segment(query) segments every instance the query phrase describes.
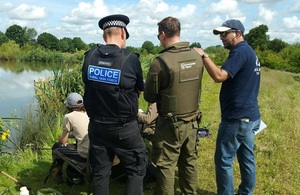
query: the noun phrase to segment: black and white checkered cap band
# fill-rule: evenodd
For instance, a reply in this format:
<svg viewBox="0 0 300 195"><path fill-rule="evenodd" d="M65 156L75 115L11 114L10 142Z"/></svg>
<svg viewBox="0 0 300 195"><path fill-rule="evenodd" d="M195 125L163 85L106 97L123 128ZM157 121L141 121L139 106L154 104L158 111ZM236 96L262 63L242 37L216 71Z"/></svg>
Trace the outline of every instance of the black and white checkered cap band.
<svg viewBox="0 0 300 195"><path fill-rule="evenodd" d="M117 20L110 20L112 21L108 21L103 24L103 29L105 29L112 26L126 27L126 25L123 21Z"/></svg>

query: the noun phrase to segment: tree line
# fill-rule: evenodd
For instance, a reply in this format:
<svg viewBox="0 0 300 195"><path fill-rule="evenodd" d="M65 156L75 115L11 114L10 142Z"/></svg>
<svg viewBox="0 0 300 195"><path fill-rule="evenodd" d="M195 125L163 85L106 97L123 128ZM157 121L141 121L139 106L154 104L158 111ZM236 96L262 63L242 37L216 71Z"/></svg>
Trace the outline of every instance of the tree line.
<svg viewBox="0 0 300 195"><path fill-rule="evenodd" d="M80 37L76 37L72 38L66 37L59 39L55 36L49 33L45 32L39 35L37 35L37 31L33 28L22 27L16 24L9 27L8 27L5 33L1 32L0 33L0 45L11 40L15 41L20 47L24 46L26 44L37 44L43 47L48 49L53 50L64 52L68 52L72 53L76 51L77 50L84 50L86 49L90 46L88 45L82 41Z"/></svg>
<svg viewBox="0 0 300 195"><path fill-rule="evenodd" d="M33 28L22 27L16 24L7 28L6 32L4 33L0 31L0 45L11 40L15 41L18 45L22 47L26 44L37 44L47 49L59 51L64 52L68 52L73 53L79 50L86 50L89 48L96 46L96 43L92 43L88 44L82 41L80 37L76 37L72 38L66 37L59 39L55 36L50 33L44 32L37 36L37 31ZM128 49L141 53L146 54L156 54L162 49L160 46L156 46L150 41L145 41L140 48L135 48L131 46L128 46ZM201 47L200 43L193 43L190 47Z"/></svg>
<svg viewBox="0 0 300 195"><path fill-rule="evenodd" d="M34 51L16 57L11 54L5 55L5 53L0 55L0 60L17 60L15 59L26 61L37 61L48 62L53 60L56 61L66 61L64 58L66 55L61 56L61 52L66 53L75 54L74 59L80 61L83 57L83 51L96 46L96 43L87 44L78 37L71 38L67 37L60 39L50 33L44 32L38 35L36 30L33 28L22 27L15 24L6 29L5 33L0 31L0 50L2 53L1 47L8 48L16 45L20 48L29 50L33 49ZM287 71L299 73L300 69L300 45L299 43L289 44L278 38L271 40L268 34L268 26L263 24L250 30L248 34L245 34L245 39L248 43L257 53L261 61L262 66ZM146 40L139 48L127 46L128 49L141 55L157 55L162 49L162 47L158 45L154 45L151 41ZM226 60L228 52L220 44L215 46L211 46L205 49L216 62L217 64L221 65ZM191 43L191 47L201 47L200 42ZM68 59L67 61L73 61Z"/></svg>

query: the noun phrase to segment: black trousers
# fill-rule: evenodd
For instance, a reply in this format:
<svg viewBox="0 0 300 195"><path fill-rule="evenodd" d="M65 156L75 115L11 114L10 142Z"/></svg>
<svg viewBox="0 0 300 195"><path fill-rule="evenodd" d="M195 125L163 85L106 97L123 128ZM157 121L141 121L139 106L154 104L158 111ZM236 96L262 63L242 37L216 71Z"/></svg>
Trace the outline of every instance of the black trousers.
<svg viewBox="0 0 300 195"><path fill-rule="evenodd" d="M127 174L127 179L126 188L124 194L129 195L143 195L143 180L146 173L146 167L148 159L146 147L136 120L123 124L106 124L98 123L92 120L91 120L89 124L90 154L89 156L93 174L93 194L102 195L109 195L109 179L113 160L116 154L117 155Z"/></svg>
<svg viewBox="0 0 300 195"><path fill-rule="evenodd" d="M59 152L63 154L67 157L75 160L79 162L87 162L87 160L88 159L84 158L78 154L76 144L70 144L64 145L59 142L58 142L54 144L52 148L52 151L54 150L58 150ZM64 162L64 160L60 158L60 157L56 155L52 152L52 157L54 162L55 160L56 162L56 166L62 166Z"/></svg>

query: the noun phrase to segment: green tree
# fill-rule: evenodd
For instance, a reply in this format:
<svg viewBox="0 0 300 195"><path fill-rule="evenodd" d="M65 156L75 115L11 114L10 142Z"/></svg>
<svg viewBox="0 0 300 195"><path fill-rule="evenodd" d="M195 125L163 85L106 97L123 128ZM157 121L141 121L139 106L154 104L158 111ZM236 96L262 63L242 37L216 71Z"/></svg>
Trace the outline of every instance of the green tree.
<svg viewBox="0 0 300 195"><path fill-rule="evenodd" d="M72 41L73 44L75 49L79 50L83 50L87 49L87 45L82 41L80 37L74 37Z"/></svg>
<svg viewBox="0 0 300 195"><path fill-rule="evenodd" d="M269 40L269 35L265 34L268 32L268 27L265 25L259 25L259 26L252 29L250 29L249 33L245 35L245 40L247 40L248 44L254 49L258 48L262 50L267 49L268 44Z"/></svg>
<svg viewBox="0 0 300 195"><path fill-rule="evenodd" d="M89 45L88 43L88 48L92 48L97 47L97 44L95 43L90 43Z"/></svg>
<svg viewBox="0 0 300 195"><path fill-rule="evenodd" d="M159 46L155 46L154 49L155 53L153 54L157 54L164 49L161 45L157 45Z"/></svg>
<svg viewBox="0 0 300 195"><path fill-rule="evenodd" d="M46 48L53 50L59 50L59 40L53 35L49 33L45 32L41 34L40 34L37 39L37 43Z"/></svg>
<svg viewBox="0 0 300 195"><path fill-rule="evenodd" d="M75 49L71 38L65 37L59 40L59 50L63 52L68 52L72 53L75 52Z"/></svg>
<svg viewBox="0 0 300 195"><path fill-rule="evenodd" d="M288 65L291 66L287 69L284 69L291 72L300 73L300 54L299 56L300 50L300 43L295 43L297 44L290 45L286 47L279 53L284 59L288 61Z"/></svg>
<svg viewBox="0 0 300 195"><path fill-rule="evenodd" d="M201 48L201 44L199 42L195 42L191 44L190 47L191 48L195 48L193 47L200 48Z"/></svg>
<svg viewBox="0 0 300 195"><path fill-rule="evenodd" d="M25 37L26 40L29 41L34 41L36 36L37 36L37 32L34 28L30 28L24 27Z"/></svg>
<svg viewBox="0 0 300 195"><path fill-rule="evenodd" d="M13 25L8 28L7 29L5 33L5 35L9 38L7 39L13 40L18 44L21 46L25 44L28 40L25 35L25 29L18 25Z"/></svg>
<svg viewBox="0 0 300 195"><path fill-rule="evenodd" d="M215 63L216 64L221 66L226 60L228 57L229 50L228 50L223 47L219 45L217 46L211 46L206 48L205 51L206 52L208 53Z"/></svg>
<svg viewBox="0 0 300 195"><path fill-rule="evenodd" d="M267 49L268 49L274 52L278 53L286 47L288 46L288 43L285 42L280 39L274 38L276 39L271 40L273 41L268 42L268 44Z"/></svg>
<svg viewBox="0 0 300 195"><path fill-rule="evenodd" d="M135 53L138 53L140 51L136 48L131 46L126 46L126 50L127 49Z"/></svg>
<svg viewBox="0 0 300 195"><path fill-rule="evenodd" d="M9 40L7 36L2 32L0 30L0 45L1 45Z"/></svg>
<svg viewBox="0 0 300 195"><path fill-rule="evenodd" d="M155 54L154 50L153 52L154 46L154 44L150 41L146 41L142 44L142 48L146 50L149 54L152 53L150 54Z"/></svg>

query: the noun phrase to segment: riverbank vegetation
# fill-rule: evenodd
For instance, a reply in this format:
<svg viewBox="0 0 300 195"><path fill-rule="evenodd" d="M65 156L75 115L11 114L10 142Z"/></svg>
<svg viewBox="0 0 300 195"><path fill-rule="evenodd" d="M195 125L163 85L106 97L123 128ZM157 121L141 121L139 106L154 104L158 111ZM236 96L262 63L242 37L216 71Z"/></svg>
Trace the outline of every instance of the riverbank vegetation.
<svg viewBox="0 0 300 195"><path fill-rule="evenodd" d="M32 38L34 31L13 26L24 32L27 38L21 42L12 35L6 36L7 32L0 34L0 60L11 61L40 62L54 63L58 65L53 69L53 76L38 80L34 82L35 96L38 102L38 107L29 107L19 127L18 142L14 142L16 147L9 153L1 152L0 163L0 170L8 173L31 188L31 194L37 194L38 190L42 188L42 183L49 171L51 164L51 148L61 131L62 118L66 111L63 103L68 93L75 91L83 95L83 84L81 78L81 67L84 51L97 44L91 44L76 48L70 46L74 39L79 42L76 38L59 40L48 34L43 34L42 38L36 40ZM296 43L291 45L277 39L269 40L266 26L262 25L249 31L246 37L250 44L256 51L260 59L262 67L262 78L259 102L263 121L267 124L267 128L256 136L257 174L257 185L253 194L284 194L295 195L299 193L300 171L299 163L300 159L300 153L298 152L300 136L299 130L300 110L300 74L300 44ZM214 195L216 191L213 158L215 142L220 115L218 98L220 85L213 82L205 71L203 82L203 87L200 107L203 113L203 118L201 126L209 126L212 137L200 139L199 150L200 157L198 161L199 183L199 194L205 194ZM141 48L127 47L133 51L139 53L145 79L150 64L161 48L146 40ZM0 194L17 194L20 187L16 182L0 173ZM216 63L220 65L225 61L229 52L220 46L212 46L204 49ZM62 192L69 192L73 194L86 194L87 185L70 187L66 185L56 186L51 178L47 186ZM112 183L111 194L121 194L125 184L120 181ZM8 141L7 123L3 127L4 123L0 121L2 140L1 145ZM153 183L146 183L145 188L145 194L152 194ZM140 100L140 107L146 110L146 103L141 95ZM61 41L69 44L69 49L63 48ZM48 39L58 43L49 46ZM236 165L234 175L239 176L238 168ZM200 43L194 43L193 46L201 47ZM235 184L239 183L238 177L235 177ZM44 40L48 44L41 44Z"/></svg>

